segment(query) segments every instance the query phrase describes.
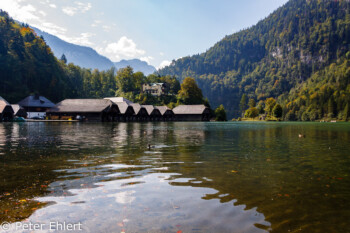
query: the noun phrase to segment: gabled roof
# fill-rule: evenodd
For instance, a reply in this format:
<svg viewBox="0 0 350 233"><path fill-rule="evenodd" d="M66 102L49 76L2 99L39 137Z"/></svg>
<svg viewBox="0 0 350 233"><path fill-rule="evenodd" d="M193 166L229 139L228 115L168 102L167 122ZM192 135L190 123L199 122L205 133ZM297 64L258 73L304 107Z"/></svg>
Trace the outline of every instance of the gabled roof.
<svg viewBox="0 0 350 233"><path fill-rule="evenodd" d="M152 105L142 105L142 107L144 107L149 115L151 115L152 114L154 110L154 106Z"/></svg>
<svg viewBox="0 0 350 233"><path fill-rule="evenodd" d="M123 97L108 97L103 99L108 99L115 103L118 103L125 102L130 105L131 104L133 104L133 102Z"/></svg>
<svg viewBox="0 0 350 233"><path fill-rule="evenodd" d="M205 110L210 109L204 105L179 105L173 109L173 112L176 114L203 114Z"/></svg>
<svg viewBox="0 0 350 233"><path fill-rule="evenodd" d="M32 96L29 96L17 103L21 106L24 107L39 107L50 108L55 106L55 104L51 102L51 101L46 98L42 96L34 95L30 95Z"/></svg>
<svg viewBox="0 0 350 233"><path fill-rule="evenodd" d="M11 105L4 99L0 96L0 113L2 113L8 105L9 106L11 107ZM13 113L13 110L12 111Z"/></svg>
<svg viewBox="0 0 350 233"><path fill-rule="evenodd" d="M112 101L104 99L67 99L62 101L48 111L49 112L98 112L96 113L101 112L107 111L114 105Z"/></svg>
<svg viewBox="0 0 350 233"><path fill-rule="evenodd" d="M159 110L161 114L162 115L163 115L168 111L172 112L173 114L173 112L169 107L165 106L155 106L155 108Z"/></svg>
<svg viewBox="0 0 350 233"><path fill-rule="evenodd" d="M15 115L21 110L25 112L24 108L17 104L13 104L11 105L14 112L14 116Z"/></svg>
<svg viewBox="0 0 350 233"><path fill-rule="evenodd" d="M125 98L121 97L108 97L103 99L109 100L116 104L119 108L121 114L125 114L129 108L132 108L133 112L134 111L133 107L130 105L135 103Z"/></svg>
<svg viewBox="0 0 350 233"><path fill-rule="evenodd" d="M138 103L134 103L129 105L132 106L134 110L136 116L138 113L139 113L142 108L145 108L143 107L139 104Z"/></svg>
<svg viewBox="0 0 350 233"><path fill-rule="evenodd" d="M114 102L118 107L120 111L121 114L125 114L128 110L129 109L130 109L131 107L132 111L134 111L133 107L128 104L129 103L123 102Z"/></svg>
<svg viewBox="0 0 350 233"><path fill-rule="evenodd" d="M159 110L152 105L140 105L143 107L147 110L147 112L150 116L156 114L156 112L159 112L160 114Z"/></svg>

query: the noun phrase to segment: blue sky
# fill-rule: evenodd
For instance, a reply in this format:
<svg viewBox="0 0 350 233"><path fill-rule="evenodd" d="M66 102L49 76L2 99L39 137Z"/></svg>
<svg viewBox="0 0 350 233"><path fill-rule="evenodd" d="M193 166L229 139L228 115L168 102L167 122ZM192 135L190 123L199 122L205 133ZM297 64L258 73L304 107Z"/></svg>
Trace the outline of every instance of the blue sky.
<svg viewBox="0 0 350 233"><path fill-rule="evenodd" d="M89 46L95 49L101 54L106 56L113 61L124 59L138 58L158 67L168 64L171 60L190 55L204 52L225 36L253 25L267 16L280 6L287 2L287 0L162 0L35 0L0 0L0 9L7 11L15 19L32 25L72 43Z"/></svg>

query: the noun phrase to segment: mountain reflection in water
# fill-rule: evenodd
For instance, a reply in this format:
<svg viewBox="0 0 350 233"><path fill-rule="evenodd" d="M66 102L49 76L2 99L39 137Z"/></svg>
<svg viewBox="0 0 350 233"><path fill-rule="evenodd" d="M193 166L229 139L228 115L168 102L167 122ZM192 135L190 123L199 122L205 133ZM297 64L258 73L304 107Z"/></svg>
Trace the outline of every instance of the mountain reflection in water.
<svg viewBox="0 0 350 233"><path fill-rule="evenodd" d="M66 123L10 123L0 124L0 141L1 179L0 202L0 222L26 221L46 224L52 221L81 222L84 232L191 232L311 232L346 232L350 198L348 147L350 143L350 124L280 123L201 123ZM297 135L301 132L307 136L301 139Z"/></svg>

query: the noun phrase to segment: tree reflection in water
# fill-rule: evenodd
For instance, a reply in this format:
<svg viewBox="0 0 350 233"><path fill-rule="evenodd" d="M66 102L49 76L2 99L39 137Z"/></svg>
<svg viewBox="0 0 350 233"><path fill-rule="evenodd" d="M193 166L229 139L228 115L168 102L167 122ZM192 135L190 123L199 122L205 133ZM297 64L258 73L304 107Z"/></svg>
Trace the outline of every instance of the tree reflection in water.
<svg viewBox="0 0 350 233"><path fill-rule="evenodd" d="M50 124L44 123L0 124L0 151L2 163L0 208L3 214L0 221L19 221L29 217L29 221L46 222L54 219L82 222L85 229L95 232L128 230L126 232L172 232L180 230L184 232L254 232L267 231L280 232L316 229L339 232L347 227L345 219L349 217L346 206L349 206L349 160L346 155L349 141L349 125L335 126L311 124L269 123L170 123L92 123ZM308 137L301 139L297 136L301 131Z"/></svg>

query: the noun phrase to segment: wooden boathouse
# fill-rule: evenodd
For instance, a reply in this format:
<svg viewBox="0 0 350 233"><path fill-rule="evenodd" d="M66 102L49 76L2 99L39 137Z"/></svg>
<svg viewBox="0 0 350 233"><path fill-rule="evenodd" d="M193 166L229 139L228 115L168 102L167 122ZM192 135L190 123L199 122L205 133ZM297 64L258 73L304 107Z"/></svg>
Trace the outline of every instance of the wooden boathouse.
<svg viewBox="0 0 350 233"><path fill-rule="evenodd" d="M69 120L69 119L73 120L96 121L116 121L120 113L118 106L111 101L106 99L67 99L62 101L52 108L46 112L49 119L54 120Z"/></svg>
<svg viewBox="0 0 350 233"><path fill-rule="evenodd" d="M146 109L149 116L149 121L161 121L162 119L162 115L159 110L159 109L156 108L152 105L142 105L142 107L144 107Z"/></svg>
<svg viewBox="0 0 350 233"><path fill-rule="evenodd" d="M173 109L175 116L176 121L209 121L211 116L210 109L204 105L179 105Z"/></svg>
<svg viewBox="0 0 350 233"><path fill-rule="evenodd" d="M6 100L1 97L0 98L0 122L5 121L11 121L13 119L14 113L14 112L11 106Z"/></svg>
<svg viewBox="0 0 350 233"><path fill-rule="evenodd" d="M39 117L45 117L46 115L46 111L55 106L55 104L46 98L42 96L35 94L36 95L31 95L20 101L18 104L19 105L24 108L28 115L28 118Z"/></svg>
<svg viewBox="0 0 350 233"><path fill-rule="evenodd" d="M130 104L134 103L122 97L107 97L109 98L105 98L105 100L109 100L111 101L118 106L119 110L119 113L117 117L117 121L128 122L133 120L134 114L135 114L134 109Z"/></svg>
<svg viewBox="0 0 350 233"><path fill-rule="evenodd" d="M174 121L175 119L175 115L174 113L169 107L165 106L155 106L155 108L159 110L162 116L162 120L165 121Z"/></svg>
<svg viewBox="0 0 350 233"><path fill-rule="evenodd" d="M133 107L134 111L133 121L138 121L140 122L147 121L149 117L148 113L145 107L144 107L137 103L133 103L129 105Z"/></svg>
<svg viewBox="0 0 350 233"><path fill-rule="evenodd" d="M27 118L27 114L28 115L24 108L17 104L12 104L11 106L14 112L14 116L19 117Z"/></svg>

